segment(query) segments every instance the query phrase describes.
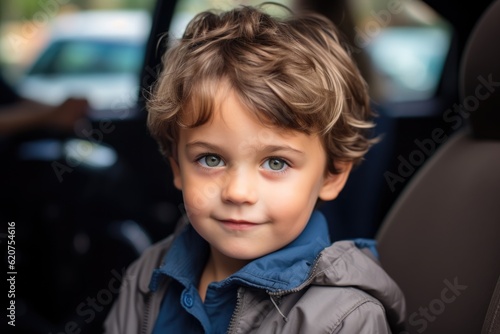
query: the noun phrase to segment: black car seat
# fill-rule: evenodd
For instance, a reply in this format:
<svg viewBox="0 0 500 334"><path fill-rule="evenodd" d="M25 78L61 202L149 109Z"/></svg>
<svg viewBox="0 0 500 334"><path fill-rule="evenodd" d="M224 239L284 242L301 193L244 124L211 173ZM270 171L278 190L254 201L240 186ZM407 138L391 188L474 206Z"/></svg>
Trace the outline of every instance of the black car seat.
<svg viewBox="0 0 500 334"><path fill-rule="evenodd" d="M500 46L498 40L500 33L500 0L492 3L480 18L468 40L462 59L460 73L460 88L461 98L455 109L452 105L442 118L452 126L464 122L464 126L455 131L411 181L386 217L376 237L382 264L404 291L407 301L406 333L480 333L484 323L484 333L492 333L498 329L499 313L498 291L494 298L494 290L500 275Z"/></svg>

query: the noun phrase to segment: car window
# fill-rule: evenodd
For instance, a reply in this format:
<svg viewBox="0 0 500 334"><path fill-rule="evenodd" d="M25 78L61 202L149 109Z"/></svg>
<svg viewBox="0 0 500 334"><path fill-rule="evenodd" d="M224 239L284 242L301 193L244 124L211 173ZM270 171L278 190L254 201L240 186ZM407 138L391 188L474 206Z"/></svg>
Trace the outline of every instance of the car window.
<svg viewBox="0 0 500 334"><path fill-rule="evenodd" d="M170 39L179 38L181 37L189 21L198 13L205 10L215 9L216 10L225 10L241 5L246 5L255 6L264 2L260 0L235 0L231 1L227 0L179 0L176 4L169 31L169 35ZM290 8L293 8L294 0L276 0L272 2L284 5Z"/></svg>
<svg viewBox="0 0 500 334"><path fill-rule="evenodd" d="M380 82L384 82L385 90L380 97L386 100L390 100L395 102L413 100L421 100L431 98L436 91L440 78L450 43L450 36L448 31L437 27L399 27L385 29L368 49L370 55Z"/></svg>
<svg viewBox="0 0 500 334"><path fill-rule="evenodd" d="M353 0L351 3L355 14L356 26L354 51L365 50L371 64L370 87L374 98L380 102L399 102L425 100L433 97L437 90L443 69L450 47L452 35L451 25L421 0L409 1L398 1L376 0L371 1Z"/></svg>
<svg viewBox="0 0 500 334"><path fill-rule="evenodd" d="M70 96L88 98L91 108L90 115L94 118L114 118L113 115L127 115L127 118L136 116L134 110L137 105L141 70L144 63L145 50L151 27L151 15L155 1L121 0L110 2L68 0L53 6L46 6L41 3L25 1L14 1L2 2L0 33L0 60L4 77L15 87L21 96L52 105L58 105ZM126 112L113 112L117 110L130 110Z"/></svg>
<svg viewBox="0 0 500 334"><path fill-rule="evenodd" d="M132 43L111 41L87 40L76 41L68 39L69 40L58 41L51 45L28 72L28 75L79 75L121 73L133 73L139 76L144 52L143 44L137 43Z"/></svg>

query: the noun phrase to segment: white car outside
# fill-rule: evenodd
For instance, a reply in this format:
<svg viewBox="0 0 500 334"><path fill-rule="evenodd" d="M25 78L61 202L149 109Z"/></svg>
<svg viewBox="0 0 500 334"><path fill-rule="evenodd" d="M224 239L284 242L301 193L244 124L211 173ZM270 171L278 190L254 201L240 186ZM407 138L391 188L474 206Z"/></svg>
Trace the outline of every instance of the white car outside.
<svg viewBox="0 0 500 334"><path fill-rule="evenodd" d="M124 109L132 106L136 103L139 91L139 78L151 22L150 14L144 11L124 11L87 11L62 15L55 20L52 26L49 43L19 82L18 91L23 96L53 105L59 104L70 96L88 98L91 108L97 110L108 109Z"/></svg>

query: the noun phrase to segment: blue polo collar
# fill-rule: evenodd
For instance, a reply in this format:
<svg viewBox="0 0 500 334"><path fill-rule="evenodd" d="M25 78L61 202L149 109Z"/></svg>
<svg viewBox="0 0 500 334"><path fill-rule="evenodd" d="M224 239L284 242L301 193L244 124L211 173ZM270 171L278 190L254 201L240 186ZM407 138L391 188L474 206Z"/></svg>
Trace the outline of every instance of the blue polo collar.
<svg viewBox="0 0 500 334"><path fill-rule="evenodd" d="M231 288L234 284L264 289L273 292L284 290L294 289L306 280L317 256L324 248L329 246L330 242L327 223L322 213L314 211L306 227L296 239L281 249L254 260L229 277L219 282L211 283L215 289ZM186 287L198 285L198 280L205 265L209 251L209 245L194 229L191 225L187 225L183 232L175 239L160 268L155 269L150 284L150 290L156 291L160 281L167 276L176 280Z"/></svg>

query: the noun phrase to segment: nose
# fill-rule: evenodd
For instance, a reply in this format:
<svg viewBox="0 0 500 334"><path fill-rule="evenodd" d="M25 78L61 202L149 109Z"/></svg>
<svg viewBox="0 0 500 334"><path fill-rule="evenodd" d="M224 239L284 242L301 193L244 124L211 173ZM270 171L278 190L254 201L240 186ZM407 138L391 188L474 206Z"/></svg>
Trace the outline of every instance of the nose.
<svg viewBox="0 0 500 334"><path fill-rule="evenodd" d="M253 204L257 202L258 198L258 194L256 181L257 181L251 172L240 169L238 170L229 170L227 173L225 183L221 193L222 201L225 203L229 203L241 205L242 204Z"/></svg>

